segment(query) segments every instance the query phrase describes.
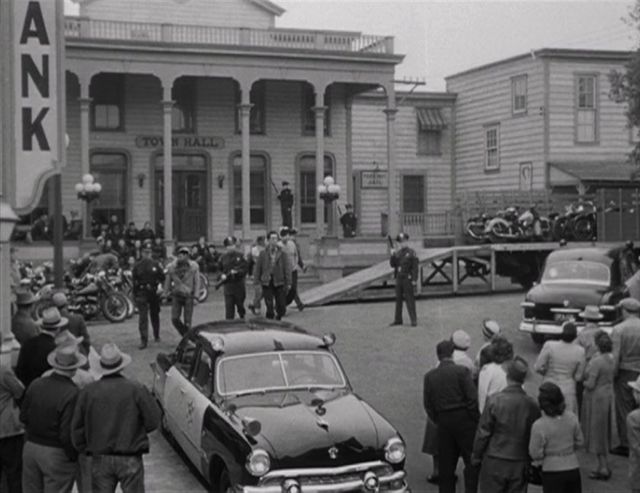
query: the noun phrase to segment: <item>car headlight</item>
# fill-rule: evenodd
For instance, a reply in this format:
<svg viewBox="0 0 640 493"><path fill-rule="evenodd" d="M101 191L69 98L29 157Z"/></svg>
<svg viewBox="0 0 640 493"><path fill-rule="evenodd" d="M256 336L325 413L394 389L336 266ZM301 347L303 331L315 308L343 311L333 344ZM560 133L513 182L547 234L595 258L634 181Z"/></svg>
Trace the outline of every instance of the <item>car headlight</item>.
<svg viewBox="0 0 640 493"><path fill-rule="evenodd" d="M390 438L385 445L385 457L387 461L393 464L397 464L401 462L405 459L406 455L405 450L405 445L403 441L398 437Z"/></svg>
<svg viewBox="0 0 640 493"><path fill-rule="evenodd" d="M270 469L271 464L269 454L264 450L260 449L256 449L251 452L247 458L246 464L246 468L251 475L258 477L260 477L267 473Z"/></svg>

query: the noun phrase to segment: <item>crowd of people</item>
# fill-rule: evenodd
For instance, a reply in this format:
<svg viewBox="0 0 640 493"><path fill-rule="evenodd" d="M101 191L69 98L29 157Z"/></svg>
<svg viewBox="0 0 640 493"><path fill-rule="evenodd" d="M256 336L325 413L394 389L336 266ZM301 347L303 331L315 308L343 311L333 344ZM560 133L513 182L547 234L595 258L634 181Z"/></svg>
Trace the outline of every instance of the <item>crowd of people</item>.
<svg viewBox="0 0 640 493"><path fill-rule="evenodd" d="M597 306L587 306L579 315L586 323L579 335L575 322L564 323L560 340L550 340L545 343L532 368L543 377L536 400L524 391L523 384L531 372L526 360L514 354L513 345L501 332L497 322L487 320L483 324L483 334L487 340L473 360L467 353L471 340L466 331L458 330L436 347L439 364L424 376L424 403L427 419L422 451L433 458L433 472L426 480L439 486L440 493L456 493L455 471L459 458L463 458L465 491L487 493L526 493L528 483L541 484L544 493L581 493L582 482L577 451L582 449L596 458L596 467L588 474L591 480L608 481L612 474L609 462L610 453L629 457L629 486L632 493L640 493L640 302L628 297L619 303L625 320L607 331L597 324L603 317Z"/></svg>

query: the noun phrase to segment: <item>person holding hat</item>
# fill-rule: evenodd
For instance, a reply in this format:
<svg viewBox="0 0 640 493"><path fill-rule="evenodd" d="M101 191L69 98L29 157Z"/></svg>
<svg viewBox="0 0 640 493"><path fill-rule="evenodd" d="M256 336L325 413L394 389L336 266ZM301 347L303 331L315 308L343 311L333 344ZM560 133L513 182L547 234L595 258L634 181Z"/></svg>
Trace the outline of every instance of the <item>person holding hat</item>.
<svg viewBox="0 0 640 493"><path fill-rule="evenodd" d="M628 449L626 422L627 415L634 409L635 405L632 389L626 383L635 380L640 376L640 301L629 297L620 301L619 305L622 310L623 321L615 326L612 332L614 368L615 375L614 388L616 419L620 445L611 452L620 455L627 455Z"/></svg>
<svg viewBox="0 0 640 493"><path fill-rule="evenodd" d="M523 385L528 373L528 364L522 357L516 357L505 364L507 387L490 397L481 416L475 436L471 462L480 467L479 486L481 492L496 492L527 493L527 474L529 462L528 447L532 425L541 415L536 401L525 393Z"/></svg>
<svg viewBox="0 0 640 493"><path fill-rule="evenodd" d="M35 299L33 295L30 291L22 290L16 291L16 301L17 311L13 316L11 322L11 331L18 342L23 345L30 339L38 335L40 330L33 318L32 314L32 310Z"/></svg>
<svg viewBox="0 0 640 493"><path fill-rule="evenodd" d="M131 356L122 352L115 343L106 343L101 350L98 371L102 378L81 390L71 422L72 438L73 445L80 452L90 455L92 460L92 487L95 492L115 492L118 482L125 492L144 492L144 466L142 456L149 452L149 440L147 434L158 428L161 415L160 410L154 399L145 386L126 377L121 373L131 362Z"/></svg>
<svg viewBox="0 0 640 493"><path fill-rule="evenodd" d="M189 259L190 250L186 247L180 247L177 253L177 259L169 264L165 278L164 291L164 296L171 296L172 302L172 306L171 319L174 326L182 337L191 327L194 302L200 289L199 268L197 263ZM184 312L184 320L181 319Z"/></svg>
<svg viewBox="0 0 640 493"><path fill-rule="evenodd" d="M357 217L353 211L353 207L349 202L345 206L345 213L341 215L340 220L343 230L343 236L346 238L351 238L356 236L357 222Z"/></svg>
<svg viewBox="0 0 640 493"><path fill-rule="evenodd" d="M84 366L87 360L74 345L64 345L56 348L47 355L48 364L55 371L49 376L37 378L27 389L21 409L20 418L25 425L26 435L23 456L23 492L28 493L39 493L44 491L71 492L78 470L78 454L71 441L71 422L79 390L71 379L78 368Z"/></svg>
<svg viewBox="0 0 640 493"><path fill-rule="evenodd" d="M626 423L627 427L629 451L629 483L632 493L640 493L640 376L635 381L627 382L627 384L631 389L638 408L630 412L627 417Z"/></svg>
<svg viewBox="0 0 640 493"><path fill-rule="evenodd" d="M280 202L282 225L286 227L292 227L292 212L294 201L294 196L289 186L289 181L282 181L282 188L280 192L277 197Z"/></svg>
<svg viewBox="0 0 640 493"><path fill-rule="evenodd" d="M68 318L62 317L57 307L49 307L42 311L42 318L39 322L41 331L38 335L25 342L20 349L16 369L16 375L22 382L26 389L37 378L41 376L45 371L51 368L47 358L50 353L56 349L55 338L60 329L68 325Z"/></svg>
<svg viewBox="0 0 640 493"><path fill-rule="evenodd" d="M248 265L246 259L242 253L238 250L236 237L231 236L224 239L223 244L226 250L222 255L220 259L220 280L223 284L225 304L225 319L230 320L234 319L236 310L240 319L244 319L246 311L244 305L246 296L245 279L248 269Z"/></svg>
<svg viewBox="0 0 640 493"><path fill-rule="evenodd" d="M398 248L391 250L390 266L394 268L394 276L396 280L395 287L395 316L393 321L389 326L403 325L402 314L402 307L403 301L406 303L412 326L417 326L417 318L414 292L418 279L418 261L416 252L408 245L409 235L405 233L400 233L397 237Z"/></svg>
<svg viewBox="0 0 640 493"><path fill-rule="evenodd" d="M138 328L140 336L140 344L139 349L146 349L148 342L148 326L150 318L152 327L154 338L157 343L160 339L160 317L159 319L161 299L159 292L165 279L164 269L156 260L152 259L152 249L150 245L145 245L142 250L142 258L135 263L132 272L133 294L138 312Z"/></svg>
<svg viewBox="0 0 640 493"><path fill-rule="evenodd" d="M88 356L91 347L90 338L84 318L79 314L71 313L68 309L68 300L66 295L62 292L57 292L52 297L53 304L57 307L62 317L68 318L68 324L66 328L70 333L81 340L79 348L82 353L86 356Z"/></svg>

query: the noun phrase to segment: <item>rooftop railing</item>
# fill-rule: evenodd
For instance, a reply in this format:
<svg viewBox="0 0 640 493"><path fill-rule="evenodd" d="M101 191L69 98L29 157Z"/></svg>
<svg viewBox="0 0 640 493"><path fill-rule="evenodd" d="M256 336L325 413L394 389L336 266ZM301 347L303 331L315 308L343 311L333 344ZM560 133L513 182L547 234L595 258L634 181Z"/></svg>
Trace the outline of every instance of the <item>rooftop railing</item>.
<svg viewBox="0 0 640 493"><path fill-rule="evenodd" d="M139 41L230 46L281 49L292 49L354 53L393 54L393 37L370 35L353 32L304 30L275 28L269 29L238 28L195 25L182 25L90 19L83 17L65 17L65 38L108 40Z"/></svg>

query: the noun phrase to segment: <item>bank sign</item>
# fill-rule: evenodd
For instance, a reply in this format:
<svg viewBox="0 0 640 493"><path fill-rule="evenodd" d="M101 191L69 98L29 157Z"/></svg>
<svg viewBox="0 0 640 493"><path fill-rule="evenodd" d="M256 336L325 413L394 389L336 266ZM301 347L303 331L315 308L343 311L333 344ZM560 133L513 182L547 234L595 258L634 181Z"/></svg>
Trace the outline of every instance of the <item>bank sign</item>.
<svg viewBox="0 0 640 493"><path fill-rule="evenodd" d="M59 0L13 0L13 30L14 52L13 74L15 122L15 206L18 211L27 211L36 206L46 179L57 171L60 162L61 138L65 131L62 103L64 99L63 40L60 21L63 17L63 2Z"/></svg>

